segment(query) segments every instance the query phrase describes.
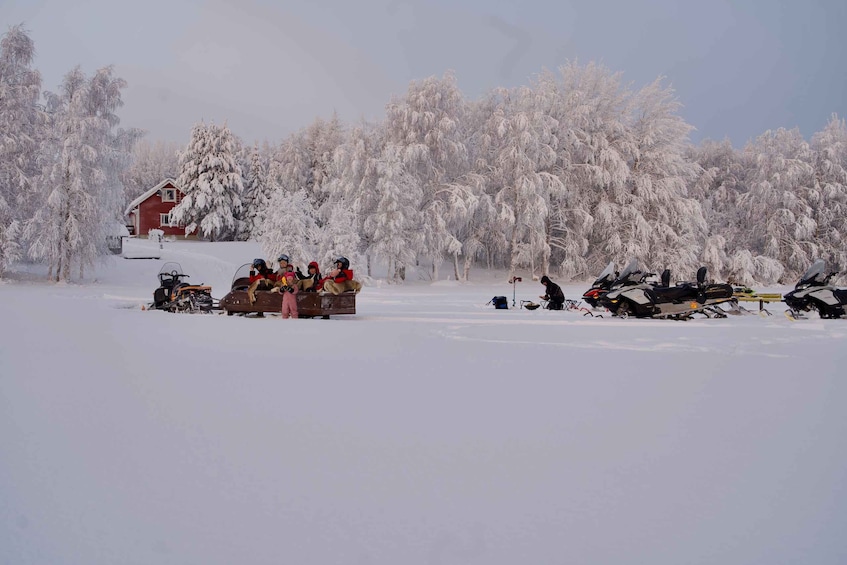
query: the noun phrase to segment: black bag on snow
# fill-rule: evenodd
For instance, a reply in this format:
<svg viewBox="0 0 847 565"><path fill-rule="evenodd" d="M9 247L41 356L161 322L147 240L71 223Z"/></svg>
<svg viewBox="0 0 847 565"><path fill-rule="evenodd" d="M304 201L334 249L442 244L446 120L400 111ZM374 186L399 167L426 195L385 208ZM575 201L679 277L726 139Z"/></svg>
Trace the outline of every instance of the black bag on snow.
<svg viewBox="0 0 847 565"><path fill-rule="evenodd" d="M508 309L508 304L507 297L503 296L494 296L490 302L494 305L495 309Z"/></svg>

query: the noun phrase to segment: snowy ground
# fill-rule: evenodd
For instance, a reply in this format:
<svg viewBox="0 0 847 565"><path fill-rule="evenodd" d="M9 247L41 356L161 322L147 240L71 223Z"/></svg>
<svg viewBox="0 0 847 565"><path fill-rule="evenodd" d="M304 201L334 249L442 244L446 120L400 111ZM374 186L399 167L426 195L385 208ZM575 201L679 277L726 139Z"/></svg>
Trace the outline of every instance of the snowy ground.
<svg viewBox="0 0 847 565"><path fill-rule="evenodd" d="M235 268L261 254L254 244L179 243L167 243L160 260L113 260L84 285L54 285L28 274L0 288L0 564L456 564L842 564L847 562L847 410L847 320L788 320L780 314L685 322L586 318L576 313L494 309L485 304L494 295L512 295L511 285L480 272L481 282L367 286L358 298L358 315L322 320L175 315L138 308L152 297L156 272L164 260L178 260L194 282L212 283L216 298L224 294ZM526 279L516 288L517 300L536 298L543 287ZM588 285L565 286L567 297L577 297Z"/></svg>

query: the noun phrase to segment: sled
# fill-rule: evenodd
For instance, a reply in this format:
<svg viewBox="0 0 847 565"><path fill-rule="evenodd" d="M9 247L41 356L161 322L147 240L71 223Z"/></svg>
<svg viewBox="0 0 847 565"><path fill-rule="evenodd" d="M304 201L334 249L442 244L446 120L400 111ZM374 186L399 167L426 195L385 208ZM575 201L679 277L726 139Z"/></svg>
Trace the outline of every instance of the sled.
<svg viewBox="0 0 847 565"><path fill-rule="evenodd" d="M782 294L778 293L759 293L747 287L734 287L733 292L733 298L738 302L759 302L759 316L768 316L772 314L766 309L765 305L774 302L783 302ZM753 313L745 308L738 306L739 313Z"/></svg>
<svg viewBox="0 0 847 565"><path fill-rule="evenodd" d="M251 305L247 291L249 284L249 277L243 275L249 270L250 264L242 266L238 269L232 283L230 292L219 300L219 308L228 315L256 313L262 315L266 313L281 313L283 293L266 290L259 290L255 292L255 301ZM356 293L351 291L336 295L329 293L301 291L295 295L298 309L298 316L304 318L320 317L324 319L337 315L356 315Z"/></svg>
<svg viewBox="0 0 847 565"><path fill-rule="evenodd" d="M312 292L300 292L296 296L299 317L320 317L325 319L335 315L341 315L356 314L355 301L357 293L347 292L337 295ZM219 301L220 309L225 311L228 315L254 313L281 312L283 293L264 291L255 291L256 300L251 304L246 290L233 290Z"/></svg>

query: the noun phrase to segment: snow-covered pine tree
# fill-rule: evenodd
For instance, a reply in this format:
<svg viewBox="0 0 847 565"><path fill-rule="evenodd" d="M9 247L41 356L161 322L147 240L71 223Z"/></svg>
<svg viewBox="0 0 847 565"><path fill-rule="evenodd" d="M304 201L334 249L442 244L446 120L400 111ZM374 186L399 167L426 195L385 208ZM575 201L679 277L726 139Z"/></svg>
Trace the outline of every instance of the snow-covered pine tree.
<svg viewBox="0 0 847 565"><path fill-rule="evenodd" d="M36 160L38 146L46 131L47 115L37 106L41 88L41 78L39 72L31 68L35 51L33 42L21 25L11 27L0 39L0 277L7 267L22 256L22 227L33 211L33 180L39 174Z"/></svg>
<svg viewBox="0 0 847 565"><path fill-rule="evenodd" d="M180 158L180 173L177 183L183 193L183 198L171 213L172 222L185 226L186 235L196 232L213 241L224 240L233 237L236 227L236 217L242 209L241 197L243 190L241 169L236 160L237 141L227 126L206 125L201 122L193 127L191 140Z"/></svg>
<svg viewBox="0 0 847 565"><path fill-rule="evenodd" d="M244 214L245 229L249 239L257 240L261 233L262 220L270 202L271 192L268 182L267 166L257 144L254 144L249 157L249 167L245 173L244 194Z"/></svg>
<svg viewBox="0 0 847 565"><path fill-rule="evenodd" d="M35 258L47 261L56 280L70 280L72 264L78 266L80 278L84 276L84 268L92 264L98 256L108 253L106 237L120 217L123 200L123 188L118 181L119 174L138 132L116 130L119 119L115 112L122 104L120 92L126 85L124 80L113 76L113 67L102 68L90 79L77 67L65 76L59 94L48 93L48 108L52 124L51 132L41 151L45 166L39 184L44 192L44 203L27 226L27 233L31 239L30 254Z"/></svg>

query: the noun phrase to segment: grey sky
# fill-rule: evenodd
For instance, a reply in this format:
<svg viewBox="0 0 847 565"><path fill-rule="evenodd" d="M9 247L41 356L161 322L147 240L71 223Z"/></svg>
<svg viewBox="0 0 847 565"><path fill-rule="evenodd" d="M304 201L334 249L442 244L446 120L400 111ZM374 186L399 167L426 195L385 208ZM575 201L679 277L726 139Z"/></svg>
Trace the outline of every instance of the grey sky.
<svg viewBox="0 0 847 565"><path fill-rule="evenodd" d="M675 1L671 0L522 1L370 0L327 1L221 0L0 0L0 33L22 22L37 45L36 67L42 72L45 90L56 90L64 74L79 63L87 73L111 63L127 82L121 124L148 130L148 138L187 142L192 124L200 120L225 122L246 142L266 139L273 142L336 110L345 122L380 117L391 96L404 93L410 80L454 70L464 95L474 99L493 87L523 85L544 68L554 69L569 59L600 62L637 88L664 75L683 104L682 117L696 128L692 140L729 138L737 148L768 129L798 127L807 138L823 127L833 112L847 118L847 36L839 29L847 19L847 2L840 0Z"/></svg>

